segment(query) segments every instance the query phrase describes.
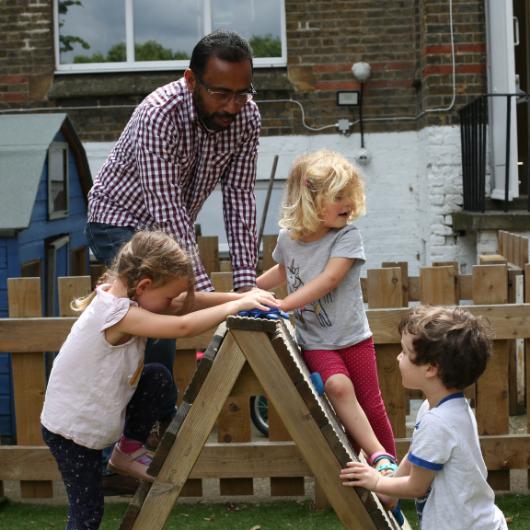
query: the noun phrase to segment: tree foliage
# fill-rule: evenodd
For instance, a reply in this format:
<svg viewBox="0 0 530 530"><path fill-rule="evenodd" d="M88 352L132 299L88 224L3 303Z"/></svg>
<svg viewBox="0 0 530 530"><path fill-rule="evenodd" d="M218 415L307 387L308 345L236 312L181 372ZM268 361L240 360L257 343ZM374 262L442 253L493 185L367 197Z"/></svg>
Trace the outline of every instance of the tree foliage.
<svg viewBox="0 0 530 530"><path fill-rule="evenodd" d="M147 61L189 59L189 55L183 51L178 51L174 52L170 49L164 47L159 43L153 40L149 40L135 45L135 61ZM113 45L108 51L106 56L99 52L89 55L76 55L74 58L74 63L93 63L116 62L126 62L126 46L124 42Z"/></svg>
<svg viewBox="0 0 530 530"><path fill-rule="evenodd" d="M271 34L264 35L257 35L253 36L248 40L251 46L254 53L254 57L281 57L281 41L279 37L276 37Z"/></svg>

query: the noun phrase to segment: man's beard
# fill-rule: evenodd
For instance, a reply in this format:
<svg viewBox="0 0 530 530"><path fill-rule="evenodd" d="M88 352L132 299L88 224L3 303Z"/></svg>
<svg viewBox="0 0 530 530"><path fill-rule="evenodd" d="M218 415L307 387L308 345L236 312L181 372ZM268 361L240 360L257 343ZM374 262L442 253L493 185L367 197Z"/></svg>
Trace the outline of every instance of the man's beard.
<svg viewBox="0 0 530 530"><path fill-rule="evenodd" d="M205 113L204 106L201 96L197 93L193 93L193 100L197 111L198 117L201 122L208 130L215 131L219 131L228 128L238 115L225 112L216 112L209 114ZM217 119L230 121L228 123L224 124L217 121Z"/></svg>

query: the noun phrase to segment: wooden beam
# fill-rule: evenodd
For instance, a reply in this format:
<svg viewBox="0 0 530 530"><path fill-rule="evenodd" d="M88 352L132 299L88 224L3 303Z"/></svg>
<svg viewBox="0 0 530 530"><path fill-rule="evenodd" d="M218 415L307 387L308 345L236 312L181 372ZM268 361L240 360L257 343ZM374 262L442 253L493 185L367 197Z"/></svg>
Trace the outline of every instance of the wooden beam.
<svg viewBox="0 0 530 530"><path fill-rule="evenodd" d="M177 437L143 503L132 528L136 530L153 530L162 529L196 462L223 406L245 362L244 356L233 340L230 334L226 334L212 366L197 395L189 412L184 420Z"/></svg>
<svg viewBox="0 0 530 530"><path fill-rule="evenodd" d="M355 489L343 487L338 479L340 466L327 441L301 396L280 361L266 333L251 332L232 329L236 342L244 353L251 367L262 384L267 395L273 404L314 475L326 492L329 500L343 526L348 529L361 528L368 530L376 528Z"/></svg>
<svg viewBox="0 0 530 530"><path fill-rule="evenodd" d="M294 442L276 442L258 441L260 442L223 444L219 443L206 443L190 474L190 478L232 478L253 476L259 478L274 476L312 476L311 471ZM48 448L44 446L6 446L0 446L0 480L29 480L33 481L50 480L62 480L55 461ZM505 469L527 469L530 458L530 435L526 434L480 436L480 443L488 470ZM409 448L411 439L399 437L396 441L399 458L403 458Z"/></svg>
<svg viewBox="0 0 530 530"><path fill-rule="evenodd" d="M34 318L0 318L0 351L18 352L39 351L58 351L76 319L75 317L38 317ZM194 349L198 350L206 348L216 328L214 328L194 337L179 338L177 344L178 349Z"/></svg>
<svg viewBox="0 0 530 530"><path fill-rule="evenodd" d="M76 318L69 317L61 318L47 317L45 318L0 318L0 351L25 352L38 350L45 351L58 351ZM530 338L530 303L522 304L475 305L464 306L475 315L481 315L487 318L495 331L496 339ZM399 322L408 312L408 308L390 308L388 309L368 309L367 314L376 344L395 344L401 342L397 329ZM213 328L195 337L179 338L177 344L178 349L204 349L208 344L215 330Z"/></svg>

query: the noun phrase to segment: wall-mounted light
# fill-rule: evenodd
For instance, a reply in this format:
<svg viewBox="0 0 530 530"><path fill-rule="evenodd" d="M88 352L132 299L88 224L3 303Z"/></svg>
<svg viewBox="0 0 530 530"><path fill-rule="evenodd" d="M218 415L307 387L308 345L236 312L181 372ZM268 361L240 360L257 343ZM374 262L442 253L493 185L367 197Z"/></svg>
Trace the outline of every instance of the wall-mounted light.
<svg viewBox="0 0 530 530"><path fill-rule="evenodd" d="M371 67L369 63L365 62L357 62L352 65L351 71L354 77L359 83L364 83L370 78L371 74Z"/></svg>
<svg viewBox="0 0 530 530"><path fill-rule="evenodd" d="M365 147L364 140L364 128L362 106L363 108L363 101L364 85L371 76L371 67L369 63L365 62L357 62L352 65L351 71L354 77L360 84L359 105L359 120L361 140L361 147L356 156L356 160L361 164L365 165L369 163L371 159L371 156L369 152Z"/></svg>
<svg viewBox="0 0 530 530"><path fill-rule="evenodd" d="M336 91L336 102L338 106L358 106L360 99L360 95L359 91Z"/></svg>

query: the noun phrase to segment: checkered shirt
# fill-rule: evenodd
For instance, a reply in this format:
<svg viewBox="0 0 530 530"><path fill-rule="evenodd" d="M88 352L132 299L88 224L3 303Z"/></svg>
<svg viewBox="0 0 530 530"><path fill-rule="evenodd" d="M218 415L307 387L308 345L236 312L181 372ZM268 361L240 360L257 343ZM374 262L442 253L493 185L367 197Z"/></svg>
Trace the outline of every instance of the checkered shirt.
<svg viewBox="0 0 530 530"><path fill-rule="evenodd" d="M196 278L196 288L200 290L212 290L212 284L200 260L194 230L194 224L201 207L220 181L222 189L224 220L231 256L235 289L255 284L257 257L256 212L254 191L258 140L260 131L260 116L256 103L248 101L229 128L215 132L208 131L200 124L191 94L182 78L154 91L138 106L97 176L89 195L88 221L143 229L159 229L173 235L192 257Z"/></svg>

